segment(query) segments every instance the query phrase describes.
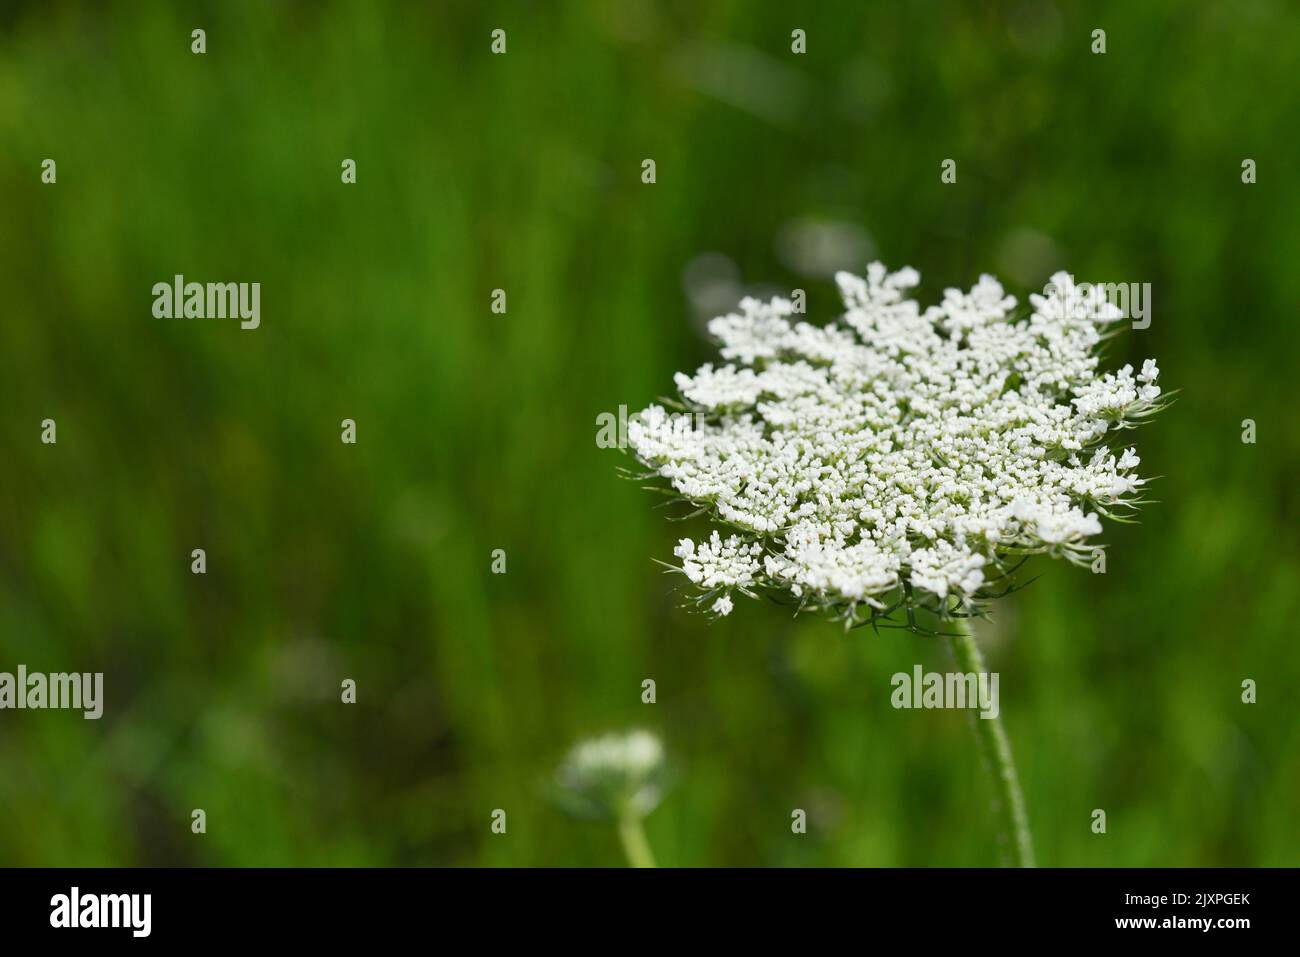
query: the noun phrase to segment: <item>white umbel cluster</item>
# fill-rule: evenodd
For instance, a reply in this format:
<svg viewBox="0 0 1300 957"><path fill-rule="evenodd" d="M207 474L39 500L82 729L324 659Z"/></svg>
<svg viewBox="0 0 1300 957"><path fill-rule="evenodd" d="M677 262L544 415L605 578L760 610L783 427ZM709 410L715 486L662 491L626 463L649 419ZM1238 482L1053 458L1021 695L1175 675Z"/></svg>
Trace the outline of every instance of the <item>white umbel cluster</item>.
<svg viewBox="0 0 1300 957"><path fill-rule="evenodd" d="M662 743L655 734L643 729L620 733L610 733L583 741L571 750L556 773L562 803L579 816L616 818L628 812L642 818L654 809L661 798L665 756Z"/></svg>
<svg viewBox="0 0 1300 957"><path fill-rule="evenodd" d="M842 272L836 277L847 312L824 328L796 320L790 301L745 299L738 313L713 319L708 329L720 342L723 361L675 378L686 415L653 404L628 423L628 441L640 460L727 531L698 542L683 538L675 551L681 570L716 614L730 613L732 592L781 594L854 622L905 606L929 608L942 616L966 614L995 592L1012 556L1042 552L1088 563L1099 549L1086 541L1101 532L1100 517L1137 504L1144 481L1132 472L1140 462L1133 449L1112 451L1106 439L1155 412L1162 404L1155 361L1099 375L1097 350L1109 324L1123 317L1096 286L1076 286L1065 272L1054 276L1045 296L1031 295L1029 315L1015 315L1016 300L987 274L968 292L948 288L940 304L923 309L906 294L920 279L910 267L891 274L874 262L864 278Z"/></svg>

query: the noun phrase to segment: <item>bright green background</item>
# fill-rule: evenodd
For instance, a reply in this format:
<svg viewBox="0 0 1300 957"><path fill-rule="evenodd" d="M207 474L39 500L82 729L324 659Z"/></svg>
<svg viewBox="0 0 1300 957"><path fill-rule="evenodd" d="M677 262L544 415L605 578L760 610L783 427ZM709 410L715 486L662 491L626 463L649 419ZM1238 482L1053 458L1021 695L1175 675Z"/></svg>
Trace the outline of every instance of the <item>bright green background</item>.
<svg viewBox="0 0 1300 957"><path fill-rule="evenodd" d="M613 864L621 857L606 827L567 820L546 801L545 780L566 747L584 734L642 724L664 733L677 782L648 825L660 861L673 865L976 865L998 861L990 797L964 713L894 711L887 700L894 671L948 666L936 639L853 632L747 601L719 625L685 613L655 565L683 531L615 471L627 459L594 443L598 413L642 406L711 355L683 282L685 266L707 251L729 257L746 283L807 288L814 319L835 313L833 285L793 270L777 249L784 226L809 217L865 230L883 261L920 269L925 302L992 270L1022 298L1062 267L1084 280L1153 283L1154 324L1115 343L1114 364L1155 356L1181 401L1136 436L1145 475L1164 475L1140 526L1108 528L1108 575L1038 560L1039 581L1001 605L983 634L1045 865L1296 865L1300 844L1296 370L1300 192L1296 185L1300 7L1287 2L1059 4L635 2L398 4L6 4L0 15L0 669L105 671L107 711L98 723L68 712L0 712L0 864ZM150 286L179 273L201 281L261 281L263 326L153 319ZM207 577L188 572L193 547L207 548ZM357 679L359 704L338 703L342 678ZM793 807L809 810L809 834L790 834ZM491 809L508 810L508 835L489 833ZM358 420L358 445L338 441L342 418ZM39 444L44 417L58 420L58 445ZM340 184L342 158L357 159L359 184ZM508 54L488 53L494 27L508 30ZM39 183L43 158L58 160L58 185ZM494 287L508 290L508 315L488 311ZM490 574L491 549L508 551L508 574ZM1258 184L1241 184L1242 158L1258 161ZM789 52L794 27L808 31L808 54ZM207 29L207 55L189 52L195 26ZM208 812L206 836L189 831L193 807ZM1259 682L1259 703L1240 703L1245 677ZM1090 832L1092 809L1108 811L1108 834ZM1095 27L1108 30L1106 55L1089 52ZM958 160L958 183L939 183L946 157ZM658 183L640 183L644 157L657 160ZM1258 422L1258 444L1241 443L1242 419ZM658 704L639 701L645 677L657 680Z"/></svg>

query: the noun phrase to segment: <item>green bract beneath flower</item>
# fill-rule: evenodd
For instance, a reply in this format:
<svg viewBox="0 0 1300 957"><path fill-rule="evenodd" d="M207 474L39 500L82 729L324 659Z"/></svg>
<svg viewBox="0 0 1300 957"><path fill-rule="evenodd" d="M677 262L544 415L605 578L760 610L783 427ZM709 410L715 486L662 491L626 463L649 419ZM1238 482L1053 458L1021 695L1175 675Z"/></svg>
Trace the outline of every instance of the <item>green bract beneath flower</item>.
<svg viewBox="0 0 1300 957"><path fill-rule="evenodd" d="M945 618L969 615L1005 589L1014 557L1041 552L1088 564L1100 550L1087 540L1101 532L1100 518L1137 505L1144 481L1132 472L1140 462L1132 448L1115 453L1105 440L1157 411L1163 405L1155 361L1099 375L1097 351L1107 325L1123 317L1098 287L1076 286L1066 272L1054 275L1047 296L1031 295L1029 316L1014 316L1016 300L987 274L968 292L948 288L940 304L923 309L905 294L920 281L915 269L891 273L875 262L863 278L844 273L836 276L847 312L824 328L793 320L792 303L744 299L740 311L711 321L725 363L674 377L687 417L653 404L628 424L628 440L637 457L680 496L730 530L701 542L683 539L676 550L682 572L718 615L731 612L730 593L774 595L857 622L923 606Z"/></svg>

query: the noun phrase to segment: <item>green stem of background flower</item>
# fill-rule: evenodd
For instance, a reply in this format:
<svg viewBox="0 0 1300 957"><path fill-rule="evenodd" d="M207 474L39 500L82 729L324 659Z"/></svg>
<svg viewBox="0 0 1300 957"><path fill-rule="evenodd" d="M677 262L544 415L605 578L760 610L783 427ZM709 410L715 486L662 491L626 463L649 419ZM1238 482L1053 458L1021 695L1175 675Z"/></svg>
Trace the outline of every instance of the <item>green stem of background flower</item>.
<svg viewBox="0 0 1300 957"><path fill-rule="evenodd" d="M997 798L996 802L1004 840L1009 839L1010 859L1014 867L1034 867L1034 855L1023 795L1020 787L1008 738L1001 720L1000 715L990 718L974 716L975 729L985 760L993 775ZM986 672L986 666L981 652L968 626L963 621L955 621L953 630L959 633L952 639L952 648L960 670L978 675Z"/></svg>
<svg viewBox="0 0 1300 957"><path fill-rule="evenodd" d="M617 825L619 837L630 866L636 868L656 868L656 863L646 837L641 816L630 810L625 810L618 814Z"/></svg>

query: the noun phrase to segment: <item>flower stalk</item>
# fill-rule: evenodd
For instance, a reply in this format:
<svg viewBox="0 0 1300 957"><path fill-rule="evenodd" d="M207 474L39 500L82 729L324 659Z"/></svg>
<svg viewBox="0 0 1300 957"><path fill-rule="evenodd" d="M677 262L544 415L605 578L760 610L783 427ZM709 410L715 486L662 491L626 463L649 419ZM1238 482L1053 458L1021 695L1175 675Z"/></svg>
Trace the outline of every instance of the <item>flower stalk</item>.
<svg viewBox="0 0 1300 957"><path fill-rule="evenodd" d="M630 867L637 868L653 868L657 866L644 830L643 818L632 809L625 809L618 814L617 827L620 842Z"/></svg>
<svg viewBox="0 0 1300 957"><path fill-rule="evenodd" d="M973 721L985 764L992 774L996 795L995 804L1000 821L1001 839L1005 844L1011 865L1017 867L1035 867L1035 860L1025 804L1008 738L1000 714L991 718L975 717ZM959 670L971 674L986 673L984 658L968 625L961 619L951 623L954 630L951 647Z"/></svg>

